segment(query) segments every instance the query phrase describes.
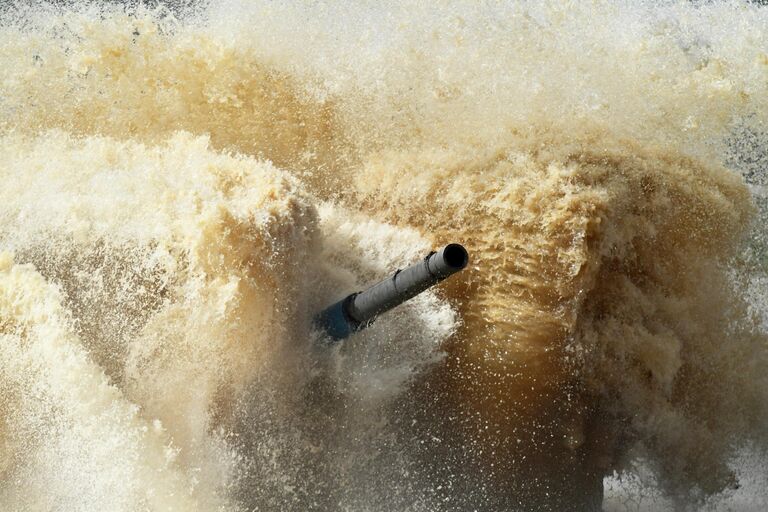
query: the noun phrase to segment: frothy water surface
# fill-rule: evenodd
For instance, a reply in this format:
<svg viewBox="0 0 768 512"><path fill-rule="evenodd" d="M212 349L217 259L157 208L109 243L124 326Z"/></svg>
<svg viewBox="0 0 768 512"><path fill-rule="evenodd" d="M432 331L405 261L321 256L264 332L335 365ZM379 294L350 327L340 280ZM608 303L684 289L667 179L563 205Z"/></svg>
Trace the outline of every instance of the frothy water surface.
<svg viewBox="0 0 768 512"><path fill-rule="evenodd" d="M768 244L765 227L768 217L768 7L746 2L609 1L535 2L250 2L228 1L157 6L16 2L0 7L0 502L4 510L440 510L661 510L762 511L768 506ZM449 241L462 241L473 256L467 271L387 315L340 346L321 350L310 324L313 312Z"/></svg>

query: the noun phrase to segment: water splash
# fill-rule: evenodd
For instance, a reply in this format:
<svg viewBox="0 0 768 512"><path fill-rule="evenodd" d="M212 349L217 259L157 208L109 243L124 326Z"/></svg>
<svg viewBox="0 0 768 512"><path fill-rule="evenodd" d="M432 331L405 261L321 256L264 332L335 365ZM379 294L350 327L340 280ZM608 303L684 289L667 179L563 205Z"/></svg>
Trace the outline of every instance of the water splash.
<svg viewBox="0 0 768 512"><path fill-rule="evenodd" d="M29 365L45 365L56 356L24 349L42 344L32 331L59 328L96 383L92 393L130 411L77 445L80 456L59 448L87 429L93 418L77 413L82 382L68 399L45 399L48 377L22 377L9 362L2 376L3 439L1 500L11 508L42 507L15 494L19 480L34 489L40 503L93 511L122 466L101 458L108 446L134 461L119 509L235 509L570 510L596 508L607 475L606 508L643 509L620 497L654 495L654 508L762 506L759 483L768 428L764 168L764 127L768 114L768 9L744 2L661 2L371 3L342 6L301 2L234 2L160 7L15 3L5 6L1 17L0 172L0 249L15 253L4 269L42 291L28 294L44 316L30 322L12 297L28 286L4 279L3 335ZM474 265L466 277L410 304L330 354L313 350L308 318L321 306L421 255L430 245L459 237L472 249ZM67 494L69 485L93 481L96 491ZM155 426L148 446L132 424ZM88 460L82 470L58 471L73 460ZM148 485L149 472L167 483ZM155 504L161 494L179 501Z"/></svg>

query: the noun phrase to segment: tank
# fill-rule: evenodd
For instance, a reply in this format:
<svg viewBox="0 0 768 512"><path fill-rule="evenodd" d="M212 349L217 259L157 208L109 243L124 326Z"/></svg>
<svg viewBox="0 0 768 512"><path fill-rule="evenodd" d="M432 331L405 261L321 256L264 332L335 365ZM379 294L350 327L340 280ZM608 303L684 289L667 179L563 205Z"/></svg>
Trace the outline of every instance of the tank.
<svg viewBox="0 0 768 512"><path fill-rule="evenodd" d="M429 253L423 260L404 269L399 269L389 277L360 292L354 293L329 306L314 317L314 326L326 334L322 339L326 343L333 344L371 325L377 317L465 268L469 259L468 252L460 243L450 243L438 251Z"/></svg>

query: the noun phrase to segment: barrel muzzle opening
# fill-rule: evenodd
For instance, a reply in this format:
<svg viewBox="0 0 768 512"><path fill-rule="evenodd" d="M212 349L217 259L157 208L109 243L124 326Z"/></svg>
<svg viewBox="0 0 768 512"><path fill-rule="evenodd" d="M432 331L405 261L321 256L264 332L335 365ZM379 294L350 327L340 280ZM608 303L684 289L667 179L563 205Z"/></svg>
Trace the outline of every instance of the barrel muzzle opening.
<svg viewBox="0 0 768 512"><path fill-rule="evenodd" d="M451 243L444 248L443 255L445 263L449 266L457 270L460 270L466 267L468 263L469 257L467 250L460 244L455 243Z"/></svg>

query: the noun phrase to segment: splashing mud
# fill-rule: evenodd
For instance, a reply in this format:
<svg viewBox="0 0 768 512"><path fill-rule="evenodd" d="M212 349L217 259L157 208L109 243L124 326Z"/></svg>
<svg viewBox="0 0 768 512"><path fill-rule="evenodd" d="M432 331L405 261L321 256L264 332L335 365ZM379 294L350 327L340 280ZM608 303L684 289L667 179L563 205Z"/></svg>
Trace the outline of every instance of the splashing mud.
<svg viewBox="0 0 768 512"><path fill-rule="evenodd" d="M768 460L768 264L765 126L768 112L768 8L744 2L551 2L334 4L223 1L204 5L141 6L13 2L0 8L0 502L7 510L601 510L763 510L768 503L764 482ZM319 349L311 324L313 311L454 239L467 245L473 257L467 273L397 309L339 347Z"/></svg>

